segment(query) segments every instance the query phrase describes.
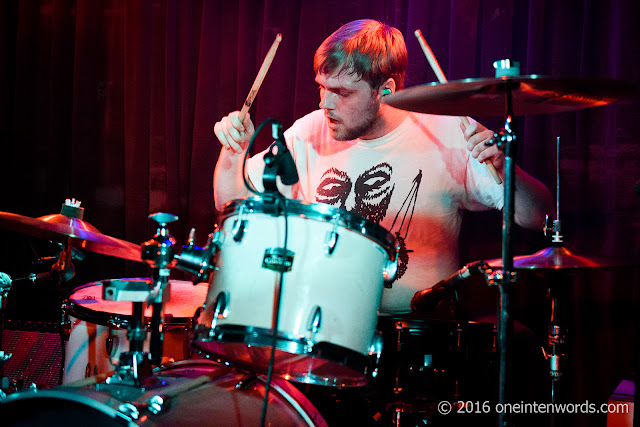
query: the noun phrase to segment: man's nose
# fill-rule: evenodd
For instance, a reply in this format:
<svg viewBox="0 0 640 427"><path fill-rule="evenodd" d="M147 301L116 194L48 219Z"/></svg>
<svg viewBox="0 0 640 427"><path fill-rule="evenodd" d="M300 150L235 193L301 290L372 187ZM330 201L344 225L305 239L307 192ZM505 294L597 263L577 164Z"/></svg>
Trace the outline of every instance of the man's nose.
<svg viewBox="0 0 640 427"><path fill-rule="evenodd" d="M335 109L335 103L332 99L332 93L328 91L325 91L324 94L321 94L320 99L319 108L322 109L332 110Z"/></svg>

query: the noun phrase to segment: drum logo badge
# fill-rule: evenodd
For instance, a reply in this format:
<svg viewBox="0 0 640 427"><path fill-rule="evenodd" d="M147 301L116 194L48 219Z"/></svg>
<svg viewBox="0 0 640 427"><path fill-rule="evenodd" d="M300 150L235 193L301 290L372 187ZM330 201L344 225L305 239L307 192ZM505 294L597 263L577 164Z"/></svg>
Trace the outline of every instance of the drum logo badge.
<svg viewBox="0 0 640 427"><path fill-rule="evenodd" d="M286 249L286 254L284 248L277 248L267 248L263 258L262 267L268 269L275 271L282 272L286 272L291 271L294 258L294 252Z"/></svg>

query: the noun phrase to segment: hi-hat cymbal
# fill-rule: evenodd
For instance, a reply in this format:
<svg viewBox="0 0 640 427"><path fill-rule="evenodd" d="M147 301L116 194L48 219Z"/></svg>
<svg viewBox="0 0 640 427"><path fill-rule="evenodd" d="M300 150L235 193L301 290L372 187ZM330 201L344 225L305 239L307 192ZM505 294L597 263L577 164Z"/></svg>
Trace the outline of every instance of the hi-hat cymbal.
<svg viewBox="0 0 640 427"><path fill-rule="evenodd" d="M606 268L627 267L633 266L621 262L580 256L575 254L563 247L548 247L530 255L516 256L513 259L513 265L515 269L549 270L568 269ZM494 259L487 262L492 268L502 268L502 259Z"/></svg>
<svg viewBox="0 0 640 427"><path fill-rule="evenodd" d="M506 108L505 93L510 87L512 95L512 115L521 115L557 113L606 105L633 93L636 88L631 84L618 80L602 78L560 78L538 75L510 76L496 78L467 79L442 83L432 83L411 87L383 97L381 102L400 109L430 114L464 116L505 116Z"/></svg>
<svg viewBox="0 0 640 427"><path fill-rule="evenodd" d="M98 229L87 222L76 218L72 218L59 214L49 215L38 218L33 218L6 212L0 212L0 228L9 230L39 238L50 240L65 241L69 238L70 244L74 247L105 255L136 261L141 261L141 246L99 233Z"/></svg>

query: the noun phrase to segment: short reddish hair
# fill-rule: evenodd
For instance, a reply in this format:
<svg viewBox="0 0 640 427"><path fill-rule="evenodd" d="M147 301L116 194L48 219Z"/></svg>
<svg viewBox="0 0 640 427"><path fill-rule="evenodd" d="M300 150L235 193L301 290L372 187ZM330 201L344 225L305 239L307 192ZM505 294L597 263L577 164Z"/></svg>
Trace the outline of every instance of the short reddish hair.
<svg viewBox="0 0 640 427"><path fill-rule="evenodd" d="M402 89L408 64L408 56L403 36L399 30L375 20L363 19L350 22L342 26L325 40L316 51L313 64L316 74L329 74L345 72L359 76L373 88L378 88L389 78L393 78L398 89Z"/></svg>

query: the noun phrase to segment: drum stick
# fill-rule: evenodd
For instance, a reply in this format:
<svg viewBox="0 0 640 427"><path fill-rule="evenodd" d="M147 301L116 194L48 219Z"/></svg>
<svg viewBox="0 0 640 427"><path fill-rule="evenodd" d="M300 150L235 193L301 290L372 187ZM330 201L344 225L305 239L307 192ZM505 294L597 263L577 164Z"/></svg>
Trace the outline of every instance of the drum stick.
<svg viewBox="0 0 640 427"><path fill-rule="evenodd" d="M438 79L440 83L447 83L447 79L442 70L431 49L422 35L421 31L418 29L414 33L418 40L427 59ZM485 160L485 163L489 171L497 184L501 184L502 180L490 160ZM465 127L467 127L471 124L466 116L459 116Z"/></svg>
<svg viewBox="0 0 640 427"><path fill-rule="evenodd" d="M267 54L255 79L251 89L245 101L239 116L241 122L243 121L254 100L261 85L267 73L275 55L279 44L282 39L282 35L278 33L270 49Z"/></svg>

